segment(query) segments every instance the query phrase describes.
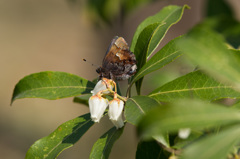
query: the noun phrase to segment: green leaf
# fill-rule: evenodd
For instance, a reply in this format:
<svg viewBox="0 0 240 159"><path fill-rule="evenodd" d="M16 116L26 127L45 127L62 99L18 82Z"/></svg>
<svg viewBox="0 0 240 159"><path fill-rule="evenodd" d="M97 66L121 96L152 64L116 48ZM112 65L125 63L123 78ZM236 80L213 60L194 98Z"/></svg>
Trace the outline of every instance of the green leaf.
<svg viewBox="0 0 240 159"><path fill-rule="evenodd" d="M238 122L240 121L240 113L234 109L229 108L218 105L196 100L181 100L174 103L170 104L163 107L159 107L148 112L141 120L138 125L138 130L139 134L143 137L149 138L149 137L164 133L171 132L175 132L182 128L200 129L212 126L216 126Z"/></svg>
<svg viewBox="0 0 240 159"><path fill-rule="evenodd" d="M240 50L234 49L230 49L231 53L235 56L233 57L236 58L240 63Z"/></svg>
<svg viewBox="0 0 240 159"><path fill-rule="evenodd" d="M231 108L233 108L239 110L240 110L240 101L237 101L236 103L231 106Z"/></svg>
<svg viewBox="0 0 240 159"><path fill-rule="evenodd" d="M157 47L164 37L170 27L174 24L175 24L181 19L184 9L189 7L186 5L182 7L176 6L170 6L163 8L160 12L155 15L144 20L138 27L134 35L132 42L131 49L134 53L136 57L138 70L146 63L147 58L151 56L151 55ZM137 93L140 94L141 87L143 79L141 77L136 83L136 85Z"/></svg>
<svg viewBox="0 0 240 159"><path fill-rule="evenodd" d="M201 23L205 26L207 26L221 34L229 44L231 44L233 47L238 48L240 44L240 24L234 17L226 15L218 15L220 16L216 16L209 18L206 19Z"/></svg>
<svg viewBox="0 0 240 159"><path fill-rule="evenodd" d="M150 110L160 105L157 101L149 97L145 96L134 96L136 97L129 98L126 103L125 106L124 114L127 122L132 123L130 124L136 125L143 116Z"/></svg>
<svg viewBox="0 0 240 159"><path fill-rule="evenodd" d="M122 134L124 127L119 129L117 129L114 127L113 127L98 139L96 143L93 145L89 159L108 159L110 153L113 146L113 145L116 141Z"/></svg>
<svg viewBox="0 0 240 159"><path fill-rule="evenodd" d="M52 100L57 99L69 97L90 93L90 91L94 88L95 84L85 79L75 75L63 72L57 72L47 71L45 72L35 73L27 76L20 80L15 87L11 102L12 102L17 99L26 98L41 98L48 99Z"/></svg>
<svg viewBox="0 0 240 159"><path fill-rule="evenodd" d="M95 123L91 121L90 114L86 114L71 120L61 125L53 132L50 135L43 138L35 142L29 149L26 155L26 159L35 159L39 158L44 159L51 159L55 158L64 150L68 148L73 146L86 132L86 131Z"/></svg>
<svg viewBox="0 0 240 159"><path fill-rule="evenodd" d="M93 95L91 94L83 94L85 95L81 95L76 97L75 96L73 102L83 104L87 106L88 106L88 102L89 98Z"/></svg>
<svg viewBox="0 0 240 159"><path fill-rule="evenodd" d="M194 143L188 147L184 150L182 156L179 158L184 159L223 159L227 158L228 153L230 152L235 144L239 143L240 137L240 129L239 125L238 125L226 129L222 131L215 135L211 135L200 140L199 141Z"/></svg>
<svg viewBox="0 0 240 159"><path fill-rule="evenodd" d="M141 33L138 40L135 48L134 53L136 57L137 63L137 68L139 69L146 63L147 57L148 51L149 53L150 46L152 42L152 38L156 32L163 24L158 23L154 23L146 27ZM142 83L142 79L136 83L136 88L139 95Z"/></svg>
<svg viewBox="0 0 240 159"><path fill-rule="evenodd" d="M139 41L139 36L144 29L148 26L152 24L157 23L166 24L162 26L160 30L158 30L152 38L153 44L150 45L153 45L148 48L150 48L147 55L148 55L148 58L156 48L158 45L162 40L169 28L174 24L175 24L181 19L184 9L189 8L187 5L184 5L183 7L171 5L165 7L158 13L153 16L151 16L144 20L138 27L136 31L132 40L131 46L130 50L134 52L138 39Z"/></svg>
<svg viewBox="0 0 240 159"><path fill-rule="evenodd" d="M155 44L154 48L155 46L156 48L156 41L152 41L154 40L153 38L157 32L161 27L165 25L164 23L154 23L149 25L145 28L143 30L140 34L134 50L134 53L136 57L137 63L138 68L141 68L145 63L150 50L152 50L151 46Z"/></svg>
<svg viewBox="0 0 240 159"><path fill-rule="evenodd" d="M204 100L208 100L210 101L219 99L224 98L240 98L240 93L234 90L232 86L228 85L222 84L210 77L200 71L194 71L176 79L156 89L152 92L151 92L149 96L159 101L165 102L174 101L177 99L186 98L198 98Z"/></svg>
<svg viewBox="0 0 240 159"><path fill-rule="evenodd" d="M165 134L158 134L157 136L153 136L153 139L160 143L164 146L168 148L170 147L169 135L167 133Z"/></svg>
<svg viewBox="0 0 240 159"><path fill-rule="evenodd" d="M167 44L159 51L148 61L146 63L137 73L132 80L132 84L133 83L144 76L154 71L159 69L167 64L171 62L178 57L182 55L178 48L177 49L176 44L175 46L176 41L180 39L180 37L174 39Z"/></svg>
<svg viewBox="0 0 240 159"><path fill-rule="evenodd" d="M238 59L236 59L229 49L228 50L224 42L223 37L209 29L210 28L199 25L193 29L190 33L188 33L186 37L178 41L178 46L192 61L198 65L210 75L222 81L228 82L232 84L236 89L240 90L240 67Z"/></svg>
<svg viewBox="0 0 240 159"><path fill-rule="evenodd" d="M136 159L168 159L169 155L170 156L169 154L165 154L163 150L156 141L152 141L144 142L143 141L139 143L137 149L136 155Z"/></svg>

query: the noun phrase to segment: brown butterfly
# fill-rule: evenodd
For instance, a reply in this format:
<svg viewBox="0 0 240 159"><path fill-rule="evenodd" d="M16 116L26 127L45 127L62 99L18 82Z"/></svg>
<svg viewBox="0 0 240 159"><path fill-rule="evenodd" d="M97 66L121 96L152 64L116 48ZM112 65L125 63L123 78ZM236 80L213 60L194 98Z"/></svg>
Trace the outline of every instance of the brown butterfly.
<svg viewBox="0 0 240 159"><path fill-rule="evenodd" d="M136 65L136 61L137 63L135 56L129 49L129 47L127 43L124 38L116 36L111 42L111 44L110 44L103 60L102 65L101 67L97 68L96 72L99 73L99 77L100 79L104 77L109 79L118 80L124 80L128 79L133 75L136 73L137 66Z"/></svg>

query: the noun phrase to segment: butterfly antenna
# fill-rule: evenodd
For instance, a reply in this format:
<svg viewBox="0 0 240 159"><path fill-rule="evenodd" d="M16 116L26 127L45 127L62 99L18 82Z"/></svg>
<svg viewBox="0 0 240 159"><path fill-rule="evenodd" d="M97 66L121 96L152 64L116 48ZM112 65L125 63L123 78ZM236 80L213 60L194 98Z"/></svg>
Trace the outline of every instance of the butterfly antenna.
<svg viewBox="0 0 240 159"><path fill-rule="evenodd" d="M88 63L92 65L93 66L98 68L99 66L95 64L92 63L92 62L85 60L87 59L82 59L83 61Z"/></svg>

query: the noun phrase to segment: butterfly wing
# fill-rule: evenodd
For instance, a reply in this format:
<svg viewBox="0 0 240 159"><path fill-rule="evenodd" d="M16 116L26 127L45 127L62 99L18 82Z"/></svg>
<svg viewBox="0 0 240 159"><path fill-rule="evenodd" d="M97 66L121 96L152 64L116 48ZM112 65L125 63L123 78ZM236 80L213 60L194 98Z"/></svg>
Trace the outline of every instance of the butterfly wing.
<svg viewBox="0 0 240 159"><path fill-rule="evenodd" d="M121 37L117 37L117 35L111 42L111 44L110 44L103 60L102 66L104 67L108 65L110 63L120 62L120 61L125 59L125 61L128 57L127 56L127 52L125 51L129 51L129 49L128 45L125 40Z"/></svg>
<svg viewBox="0 0 240 159"><path fill-rule="evenodd" d="M127 43L124 38L116 36L112 41L108 48L102 63L102 68L104 69L104 73L106 78L110 78L113 76L115 79L120 80L128 79L131 76L136 72L136 60L134 55L129 49L129 47Z"/></svg>

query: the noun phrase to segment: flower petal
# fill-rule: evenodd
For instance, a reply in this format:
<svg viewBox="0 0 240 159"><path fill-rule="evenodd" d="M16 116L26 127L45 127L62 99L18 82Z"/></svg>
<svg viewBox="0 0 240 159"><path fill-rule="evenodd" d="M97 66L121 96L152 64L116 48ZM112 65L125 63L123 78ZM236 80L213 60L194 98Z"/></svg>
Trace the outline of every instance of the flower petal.
<svg viewBox="0 0 240 159"><path fill-rule="evenodd" d="M104 112L108 105L108 100L100 96L96 95L92 96L89 99L89 107L91 115L92 120L95 122L99 122Z"/></svg>
<svg viewBox="0 0 240 159"><path fill-rule="evenodd" d="M122 117L122 113L117 120L110 119L113 124L114 124L117 129L120 128L121 128L125 125L124 124Z"/></svg>
<svg viewBox="0 0 240 159"><path fill-rule="evenodd" d="M124 102L123 101L116 98L114 99L113 100L109 102L109 109L108 114L110 119L115 120L117 120L120 116L122 113L124 105Z"/></svg>
<svg viewBox="0 0 240 159"><path fill-rule="evenodd" d="M96 95L97 93L101 91L106 90L109 88L112 90L114 86L113 83L113 81L109 79L103 78L102 80L98 81L98 82L95 86L93 90L91 91L92 95ZM103 92L103 94L107 94L111 92L108 91L104 91L106 92Z"/></svg>
<svg viewBox="0 0 240 159"><path fill-rule="evenodd" d="M116 127L117 129L123 127L124 125L123 119L122 118L122 114L124 106L124 102L123 101L116 98L113 99L113 100L109 102L109 110L108 112L109 118Z"/></svg>
<svg viewBox="0 0 240 159"><path fill-rule="evenodd" d="M93 90L91 91L92 95L96 95L99 91L106 90L107 88L105 83L101 80L99 81L98 82L95 86Z"/></svg>

